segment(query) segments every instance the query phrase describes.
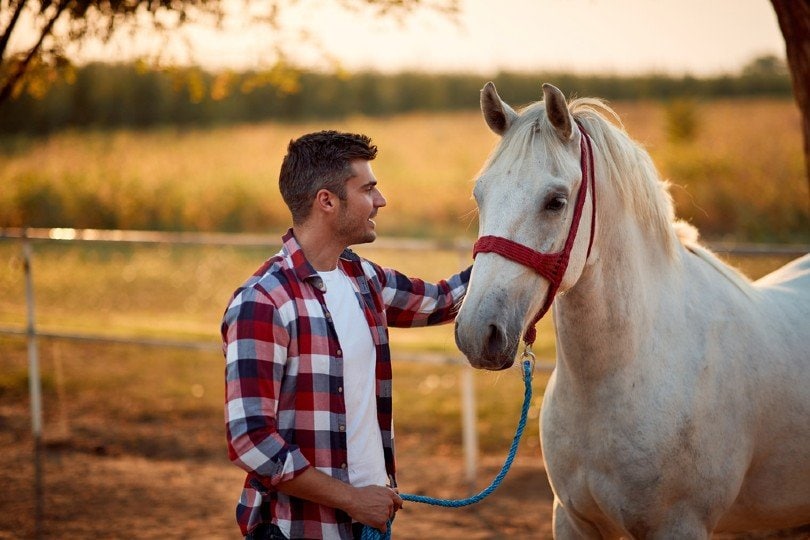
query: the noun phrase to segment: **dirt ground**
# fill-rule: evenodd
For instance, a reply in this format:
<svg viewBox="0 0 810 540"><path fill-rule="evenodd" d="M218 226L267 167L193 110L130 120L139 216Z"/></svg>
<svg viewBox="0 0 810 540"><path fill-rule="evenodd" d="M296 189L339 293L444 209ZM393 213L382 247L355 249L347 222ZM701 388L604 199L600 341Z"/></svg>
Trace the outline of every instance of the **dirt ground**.
<svg viewBox="0 0 810 540"><path fill-rule="evenodd" d="M47 441L43 451L44 503L40 537L48 539L240 539L232 512L244 476L225 459L225 452L171 457L171 452L153 450L151 458L104 437L88 438L77 436ZM395 539L551 539L551 512L552 496L539 455L519 455L501 487L489 498L473 506L453 510L408 502L394 522ZM26 407L3 406L0 415L0 539L35 538L34 444L30 434ZM400 487L403 492L457 498L467 496L460 456L427 454L417 441L399 438ZM480 462L480 490L498 473L504 456L484 456ZM139 430L139 426L107 426L113 434ZM160 423L155 432L166 434L183 427ZM771 538L776 535L725 536L723 540ZM780 538L808 538L806 532Z"/></svg>
<svg viewBox="0 0 810 540"><path fill-rule="evenodd" d="M223 458L219 460L150 459L91 444L63 441L47 446L44 452L44 506L43 538L76 539L103 538L152 539L184 538L240 539L233 515L243 478L243 473ZM401 539L443 538L465 540L500 538L550 538L551 492L540 464L528 456L519 456L501 487L485 501L469 507L457 509L438 508L409 502L397 516L394 526L395 537ZM3 416L0 434L0 485L0 538L35 538L35 506L33 444L25 418ZM462 460L451 456L428 457L420 464L400 450L400 485L403 492L443 497L465 497L468 493L463 481ZM480 476L491 479L500 469L499 457L483 457Z"/></svg>

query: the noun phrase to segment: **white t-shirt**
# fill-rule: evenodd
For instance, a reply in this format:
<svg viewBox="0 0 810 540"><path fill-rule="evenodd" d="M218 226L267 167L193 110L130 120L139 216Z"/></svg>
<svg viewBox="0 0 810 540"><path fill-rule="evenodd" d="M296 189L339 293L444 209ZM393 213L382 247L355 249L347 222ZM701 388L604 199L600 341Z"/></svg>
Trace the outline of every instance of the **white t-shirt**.
<svg viewBox="0 0 810 540"><path fill-rule="evenodd" d="M388 484L381 434L377 417L375 368L376 364L376 354L371 334L352 282L343 271L339 269L319 273L326 287L325 300L338 336L344 360L344 395L346 410L346 427L349 480L354 487Z"/></svg>

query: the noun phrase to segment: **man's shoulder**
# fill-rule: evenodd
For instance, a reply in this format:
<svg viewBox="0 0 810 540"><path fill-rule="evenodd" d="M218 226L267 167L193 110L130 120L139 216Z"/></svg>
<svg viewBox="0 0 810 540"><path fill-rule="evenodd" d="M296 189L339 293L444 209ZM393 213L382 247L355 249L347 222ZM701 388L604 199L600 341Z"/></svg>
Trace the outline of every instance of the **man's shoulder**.
<svg viewBox="0 0 810 540"><path fill-rule="evenodd" d="M356 273L362 274L373 283L378 286L383 279L385 271L382 266L366 258L347 248L341 256L348 264L356 269Z"/></svg>
<svg viewBox="0 0 810 540"><path fill-rule="evenodd" d="M294 270L290 266L283 253L279 252L265 261L234 293L234 300L238 297L247 298L262 298L273 303L278 304L300 295L301 285Z"/></svg>

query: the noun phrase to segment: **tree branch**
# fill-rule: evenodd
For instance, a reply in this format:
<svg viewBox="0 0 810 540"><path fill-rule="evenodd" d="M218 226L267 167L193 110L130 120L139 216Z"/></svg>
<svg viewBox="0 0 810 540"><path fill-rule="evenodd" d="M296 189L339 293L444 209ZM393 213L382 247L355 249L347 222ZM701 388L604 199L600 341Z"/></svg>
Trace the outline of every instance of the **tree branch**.
<svg viewBox="0 0 810 540"><path fill-rule="evenodd" d="M19 0L17 4L7 27L0 39L0 64L5 56L5 51L11 35L23 10L27 0Z"/></svg>
<svg viewBox="0 0 810 540"><path fill-rule="evenodd" d="M0 104L6 101L11 95L17 84L23 76L28 66L39 51L46 37L50 35L55 23L64 11L74 0L63 0L57 7L55 12L43 29L37 42L31 49L23 60L16 65L16 70L8 79L0 90Z"/></svg>

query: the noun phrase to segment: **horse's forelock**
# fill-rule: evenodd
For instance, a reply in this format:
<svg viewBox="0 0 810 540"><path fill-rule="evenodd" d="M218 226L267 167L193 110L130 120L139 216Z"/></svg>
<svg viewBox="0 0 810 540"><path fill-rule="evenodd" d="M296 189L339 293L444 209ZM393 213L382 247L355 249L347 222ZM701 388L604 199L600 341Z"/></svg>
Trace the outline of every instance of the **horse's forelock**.
<svg viewBox="0 0 810 540"><path fill-rule="evenodd" d="M545 105L542 101L533 103L520 110L518 117L488 160L484 168L489 169L494 162L510 163L529 158L536 138L541 138L543 145L547 150L550 161L543 164L557 170L565 164L565 151L559 143L557 134L547 117L545 111Z"/></svg>

